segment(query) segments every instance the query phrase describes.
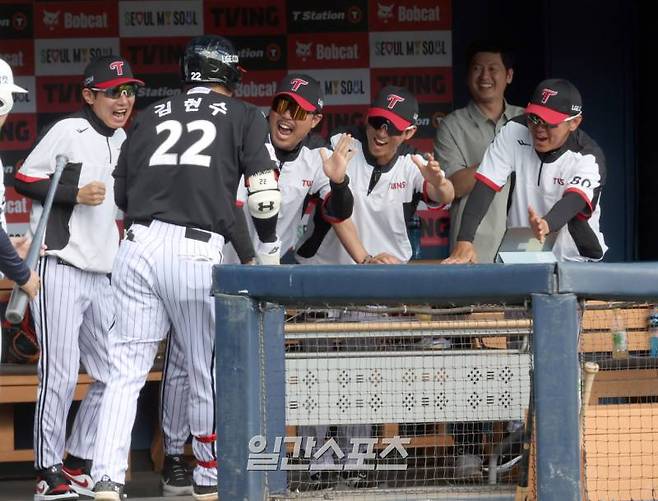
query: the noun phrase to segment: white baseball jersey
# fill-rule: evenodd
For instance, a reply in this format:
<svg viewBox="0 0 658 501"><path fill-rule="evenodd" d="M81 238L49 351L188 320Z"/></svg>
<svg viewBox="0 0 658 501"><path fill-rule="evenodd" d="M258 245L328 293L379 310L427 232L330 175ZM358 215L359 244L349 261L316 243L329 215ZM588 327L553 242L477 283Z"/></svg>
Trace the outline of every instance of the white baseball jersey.
<svg viewBox="0 0 658 501"><path fill-rule="evenodd" d="M356 227L361 241L367 251L373 255L386 252L405 262L412 257L412 249L407 232L406 218L414 212L419 201L423 200L430 208L439 208L445 205L432 201L427 195L427 183L411 157L418 152L404 143L399 148L396 156L387 166L377 167L366 159L367 141L364 130L354 131L356 153L348 165L347 170L354 199L354 206L352 220ZM305 242L305 248L312 247L311 242L321 242L314 255L296 256L299 262L305 264L354 264L353 260L345 250L332 228L322 237L322 229L317 227ZM340 134L334 134L330 140L334 146L340 138Z"/></svg>
<svg viewBox="0 0 658 501"><path fill-rule="evenodd" d="M585 243L598 242L602 256L607 248L599 228L600 208L599 200L601 188L605 181L605 161L599 146L583 131L578 129L570 135L565 144L556 151L541 155L536 152L530 132L523 117L518 117L506 124L486 151L475 177L498 192L512 172L517 175L507 220L508 227L529 227L528 207L532 206L538 214L545 215L567 192L575 192L585 200L588 207L571 222L559 230L553 251L558 261L584 261L593 260L592 256L584 255Z"/></svg>
<svg viewBox="0 0 658 501"><path fill-rule="evenodd" d="M309 202L314 198L325 201L331 190L329 178L324 174L320 152L321 147L328 146L320 136L314 135L308 135L298 146L295 150L289 152L274 148L273 153L278 169L278 184L281 195L281 204L277 221L277 235L281 241L281 255L296 247L305 230L304 211ZM247 222L252 241L256 243L256 232L248 212L246 202L248 194L246 189L241 181L236 197L238 204L242 204L247 216ZM240 262L232 248L227 250L223 263L232 264Z"/></svg>
<svg viewBox="0 0 658 501"><path fill-rule="evenodd" d="M66 155L69 161L61 177L60 184L74 188L80 188L93 181L99 181L105 183L106 197L99 206L53 204L45 236L45 242L48 248L45 254L56 256L82 270L105 273L109 273L119 245L119 234L115 219L117 210L112 196L114 181L112 175L121 147L126 135L123 129L116 129L110 136L99 133L90 122L92 112L86 110L72 115L57 122L50 128L36 145L16 174L16 179L28 183L41 181L50 177L55 169L55 156L61 154ZM42 206L39 201L33 200L30 222L30 229L34 232L42 212Z"/></svg>

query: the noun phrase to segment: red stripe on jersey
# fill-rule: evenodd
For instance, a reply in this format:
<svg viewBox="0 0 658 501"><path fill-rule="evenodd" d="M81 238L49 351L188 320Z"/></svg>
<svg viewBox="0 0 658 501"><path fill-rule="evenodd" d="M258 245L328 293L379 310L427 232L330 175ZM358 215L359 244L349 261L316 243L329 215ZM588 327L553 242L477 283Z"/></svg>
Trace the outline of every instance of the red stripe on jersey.
<svg viewBox="0 0 658 501"><path fill-rule="evenodd" d="M475 179L485 184L489 187L497 192L501 191L502 187L498 185L488 178L482 174L476 171L475 175Z"/></svg>
<svg viewBox="0 0 658 501"><path fill-rule="evenodd" d="M42 178L28 176L19 172L15 174L15 178L20 180L21 181L29 183L43 181L48 179L48 177Z"/></svg>
<svg viewBox="0 0 658 501"><path fill-rule="evenodd" d="M585 219L590 217L591 213L593 212L593 208L590 199L586 193L579 189L574 187L570 187L563 193L573 192L579 195L586 203L588 207L589 211L588 213L580 213Z"/></svg>
<svg viewBox="0 0 658 501"><path fill-rule="evenodd" d="M446 207L446 204L438 201L434 201L434 200L430 198L427 188L428 184L429 184L427 180L424 180L423 185L423 191L422 195L423 197L423 201L427 204L428 210L440 210Z"/></svg>

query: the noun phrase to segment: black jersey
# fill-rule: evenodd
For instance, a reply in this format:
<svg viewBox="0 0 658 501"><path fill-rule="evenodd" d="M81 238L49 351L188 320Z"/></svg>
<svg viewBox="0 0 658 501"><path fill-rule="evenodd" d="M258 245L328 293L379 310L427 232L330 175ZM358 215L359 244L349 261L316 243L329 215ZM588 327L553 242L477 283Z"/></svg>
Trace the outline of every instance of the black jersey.
<svg viewBox="0 0 658 501"><path fill-rule="evenodd" d="M141 111L134 123L123 146L115 172L115 201L131 221L146 221L155 219L174 224L199 228L221 234L226 237L230 235L234 219L233 206L240 177L244 175L246 179L255 173L275 168L267 144L269 140L267 123L261 111L255 106L215 92L205 87L196 87L183 94L162 100Z"/></svg>

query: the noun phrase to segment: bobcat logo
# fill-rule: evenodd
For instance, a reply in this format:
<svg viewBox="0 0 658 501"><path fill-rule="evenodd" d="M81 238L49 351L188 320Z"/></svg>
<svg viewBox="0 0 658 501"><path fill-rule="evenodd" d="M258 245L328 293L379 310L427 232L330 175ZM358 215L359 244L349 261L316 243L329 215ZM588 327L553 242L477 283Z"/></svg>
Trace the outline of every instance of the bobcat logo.
<svg viewBox="0 0 658 501"><path fill-rule="evenodd" d="M296 44L296 55L304 61L309 57L310 57L311 53L312 42L304 43L297 41Z"/></svg>
<svg viewBox="0 0 658 501"><path fill-rule="evenodd" d="M54 30L59 23L59 19L60 11L55 12L51 12L44 10L43 15L43 22L50 30Z"/></svg>
<svg viewBox="0 0 658 501"><path fill-rule="evenodd" d="M378 2L377 7L378 5L378 10L377 15L380 20L383 20L384 23L388 22L388 20L393 18L393 12L394 4L390 5L385 5Z"/></svg>

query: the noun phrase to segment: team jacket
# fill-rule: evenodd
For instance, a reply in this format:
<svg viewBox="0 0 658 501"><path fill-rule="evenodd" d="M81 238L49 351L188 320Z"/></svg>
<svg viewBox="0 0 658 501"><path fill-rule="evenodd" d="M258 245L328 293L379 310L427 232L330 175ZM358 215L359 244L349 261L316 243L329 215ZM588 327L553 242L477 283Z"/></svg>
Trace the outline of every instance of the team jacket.
<svg viewBox="0 0 658 501"><path fill-rule="evenodd" d="M126 137L124 130L108 128L86 105L81 111L56 122L45 132L16 174L15 187L18 192L33 199L30 221L31 233L35 230L42 212L42 202L45 200L50 178L55 169L55 157L61 153L70 159L62 174L51 211L45 235L46 254L56 256L80 269L94 272L109 273L119 244L119 234L116 222L117 210L112 196L114 182L111 174L117 162L121 146ZM106 193L104 201L99 206L88 206L76 203L78 189L93 181L99 181L105 183Z"/></svg>
<svg viewBox="0 0 658 501"><path fill-rule="evenodd" d="M607 249L599 225L601 209L599 203L600 193L606 177L605 160L601 149L585 132L579 129L572 133L562 147L546 154L540 154L534 149L531 135L523 116L511 120L503 128L486 151L475 177L496 191L500 190L511 173L515 173L515 184L507 220L508 227L529 227L528 206L532 206L540 215L545 215L567 192L575 192L585 200L587 208L559 230L553 250L558 261L581 261L600 260Z"/></svg>
<svg viewBox="0 0 658 501"><path fill-rule="evenodd" d="M350 131L355 142L356 153L348 165L347 170L354 199L352 218L365 249L373 255L386 252L405 262L411 258L412 249L407 232L407 220L415 211L418 203L421 199L431 208L439 208L445 206L427 197L426 182L410 156L418 152L407 144L402 144L398 149L397 154L387 166L377 167L367 148L367 141L364 128ZM345 250L334 231L316 217L314 227L297 251L296 258L301 264L354 264L353 260ZM341 134L334 134L331 138L331 143L335 146Z"/></svg>

